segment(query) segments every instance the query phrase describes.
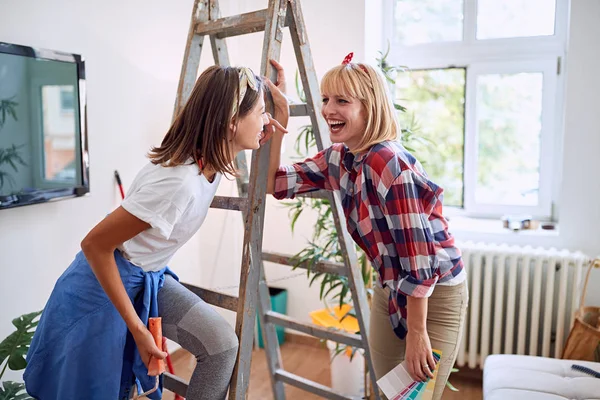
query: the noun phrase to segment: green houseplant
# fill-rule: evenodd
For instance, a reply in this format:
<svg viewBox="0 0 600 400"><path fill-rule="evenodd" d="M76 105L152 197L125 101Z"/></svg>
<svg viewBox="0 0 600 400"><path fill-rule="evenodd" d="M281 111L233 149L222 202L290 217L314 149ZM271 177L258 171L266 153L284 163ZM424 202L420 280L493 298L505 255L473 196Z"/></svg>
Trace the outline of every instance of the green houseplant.
<svg viewBox="0 0 600 400"><path fill-rule="evenodd" d="M26 357L35 329L38 324L38 318L41 314L41 311L23 315L13 320L12 323L17 330L13 332L0 343L0 365L1 369L0 376L0 381L8 368L15 371L23 370L27 366ZM32 399L25 392L25 383L9 381L0 382L0 400L19 400Z"/></svg>

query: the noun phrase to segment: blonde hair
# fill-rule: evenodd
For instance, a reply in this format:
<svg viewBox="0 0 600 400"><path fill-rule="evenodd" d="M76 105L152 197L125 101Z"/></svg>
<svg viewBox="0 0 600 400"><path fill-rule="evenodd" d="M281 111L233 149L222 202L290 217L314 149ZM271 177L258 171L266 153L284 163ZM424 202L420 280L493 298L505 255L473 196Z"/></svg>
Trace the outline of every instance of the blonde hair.
<svg viewBox="0 0 600 400"><path fill-rule="evenodd" d="M337 66L331 69L326 73L321 82L321 92L330 96L335 96L356 98L364 105L367 115L367 125L365 133L357 148L351 150L358 153L366 150L375 144L388 140L396 140L400 131L393 102L384 77L374 68L368 64L358 63L349 63Z"/></svg>

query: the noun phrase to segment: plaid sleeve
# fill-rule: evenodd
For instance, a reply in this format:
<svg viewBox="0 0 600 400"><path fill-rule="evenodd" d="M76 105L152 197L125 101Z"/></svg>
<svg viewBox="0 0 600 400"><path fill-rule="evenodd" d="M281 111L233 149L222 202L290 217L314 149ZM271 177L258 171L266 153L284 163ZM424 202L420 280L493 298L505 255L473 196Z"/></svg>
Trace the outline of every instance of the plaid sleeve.
<svg viewBox="0 0 600 400"><path fill-rule="evenodd" d="M409 169L403 171L393 182L388 190L381 197L385 217L393 243L387 246L394 246L389 252L390 256L396 256L400 267L398 273L396 290L404 295L416 297L429 297L432 293L437 280L438 260L436 254L436 243L433 230L429 220L431 213L438 201L436 194L414 171Z"/></svg>
<svg viewBox="0 0 600 400"><path fill-rule="evenodd" d="M314 158L309 158L302 162L280 167L276 174L274 191L273 196L278 199L293 198L297 194L315 191L320 189L333 190L330 183L329 174L329 156L331 147L320 152Z"/></svg>

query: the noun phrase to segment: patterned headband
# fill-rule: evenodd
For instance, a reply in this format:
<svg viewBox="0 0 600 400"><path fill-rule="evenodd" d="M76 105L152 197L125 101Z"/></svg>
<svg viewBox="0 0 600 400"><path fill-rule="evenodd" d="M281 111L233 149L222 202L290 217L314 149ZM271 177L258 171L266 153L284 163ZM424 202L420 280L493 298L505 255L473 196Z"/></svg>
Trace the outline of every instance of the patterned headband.
<svg viewBox="0 0 600 400"><path fill-rule="evenodd" d="M249 68L245 67L241 67L239 71L239 88L238 93L239 95L237 101L235 99L232 108L232 115L235 115L241 105L246 93L249 86L253 91L258 91L258 85L253 72Z"/></svg>
<svg viewBox="0 0 600 400"><path fill-rule="evenodd" d="M354 55L353 51L352 53L351 51L344 59L342 62L342 65L346 65L351 64L352 59ZM367 73L367 69L361 64L355 64L358 65L360 69L361 69L366 73Z"/></svg>
<svg viewBox="0 0 600 400"><path fill-rule="evenodd" d="M350 52L344 59L342 62L342 65L346 65L350 63L351 63L354 54L352 53L354 52Z"/></svg>

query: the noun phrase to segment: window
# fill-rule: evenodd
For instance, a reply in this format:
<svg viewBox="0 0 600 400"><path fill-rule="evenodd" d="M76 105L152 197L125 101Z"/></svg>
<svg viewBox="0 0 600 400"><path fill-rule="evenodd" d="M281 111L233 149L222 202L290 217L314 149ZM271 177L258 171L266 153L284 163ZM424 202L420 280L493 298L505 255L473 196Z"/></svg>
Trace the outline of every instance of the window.
<svg viewBox="0 0 600 400"><path fill-rule="evenodd" d="M396 24L395 25L395 39L399 42L405 45L411 45L427 43L436 43L448 41L458 41L462 39L463 1L449 0L423 1L425 0L407 0L403 1L397 1L394 12Z"/></svg>
<svg viewBox="0 0 600 400"><path fill-rule="evenodd" d="M545 36L554 35L555 31L556 0L511 0L507 1L489 0L477 0L477 39L488 39Z"/></svg>
<svg viewBox="0 0 600 400"><path fill-rule="evenodd" d="M396 93L402 98L398 101L407 108L408 112L400 114L400 122L402 126L409 126L420 135L429 140L417 150L419 158L434 181L445 189L444 205L448 206L463 207L464 155L464 122L465 88L466 68L447 68L445 69L435 69L408 71L399 75L396 80Z"/></svg>
<svg viewBox="0 0 600 400"><path fill-rule="evenodd" d="M409 110L401 116L401 125L411 127L428 140L427 144L416 149L416 155L423 163L431 178L445 189L445 205L462 209L466 215L496 217L506 214L528 214L540 219L552 219L557 188L556 143L560 136L563 83L561 68L565 55L568 0L392 0L384 2L384 38L391 46L389 61L395 65L407 66L408 70L399 73L394 90L397 101Z"/></svg>

